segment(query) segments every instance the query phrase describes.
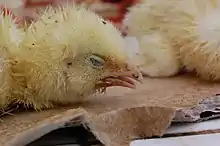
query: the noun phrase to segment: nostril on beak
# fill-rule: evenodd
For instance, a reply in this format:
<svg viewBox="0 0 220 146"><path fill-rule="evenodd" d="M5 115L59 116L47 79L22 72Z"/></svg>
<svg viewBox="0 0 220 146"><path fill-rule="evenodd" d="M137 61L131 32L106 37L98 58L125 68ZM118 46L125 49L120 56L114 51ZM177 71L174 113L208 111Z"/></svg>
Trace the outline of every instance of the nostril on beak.
<svg viewBox="0 0 220 146"><path fill-rule="evenodd" d="M141 83L144 83L142 82L143 78L142 74L139 72L135 72L137 73L133 73L132 76L134 78Z"/></svg>
<svg viewBox="0 0 220 146"><path fill-rule="evenodd" d="M138 66L134 65L131 63L127 63L126 65L126 69L129 71L133 72L132 75L133 78L141 83L142 83L143 77L141 72Z"/></svg>
<svg viewBox="0 0 220 146"><path fill-rule="evenodd" d="M133 75L132 73L132 77L136 78L137 80L139 78L139 74L138 73L134 73Z"/></svg>

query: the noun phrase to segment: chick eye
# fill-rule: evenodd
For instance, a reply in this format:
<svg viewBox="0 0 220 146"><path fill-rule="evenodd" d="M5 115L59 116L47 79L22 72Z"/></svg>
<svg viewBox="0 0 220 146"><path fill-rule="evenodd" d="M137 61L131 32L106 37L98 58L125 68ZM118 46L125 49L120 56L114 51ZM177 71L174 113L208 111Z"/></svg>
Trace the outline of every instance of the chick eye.
<svg viewBox="0 0 220 146"><path fill-rule="evenodd" d="M101 58L97 56L93 55L89 57L89 60L91 64L95 67L102 68L104 65L104 60Z"/></svg>

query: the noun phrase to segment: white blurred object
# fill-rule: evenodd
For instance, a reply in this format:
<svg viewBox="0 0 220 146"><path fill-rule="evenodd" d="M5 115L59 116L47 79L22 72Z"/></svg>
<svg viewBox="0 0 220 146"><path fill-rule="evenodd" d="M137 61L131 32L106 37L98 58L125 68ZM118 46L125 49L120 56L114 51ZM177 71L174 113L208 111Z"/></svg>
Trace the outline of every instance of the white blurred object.
<svg viewBox="0 0 220 146"><path fill-rule="evenodd" d="M196 135L173 137L163 138L140 140L136 140L131 142L130 146L211 146L219 146L220 133L214 133L212 134Z"/></svg>
<svg viewBox="0 0 220 146"><path fill-rule="evenodd" d="M6 6L8 8L14 9L15 7L15 9L19 7L23 6L23 2L24 4L23 0L0 0L0 5Z"/></svg>
<svg viewBox="0 0 220 146"><path fill-rule="evenodd" d="M125 27L129 26L131 24L131 20L129 19L129 15L128 17L126 13L125 16L125 17L122 22L122 25Z"/></svg>
<svg viewBox="0 0 220 146"><path fill-rule="evenodd" d="M128 36L124 37L125 42L126 46L125 44L126 48L125 46L126 52L130 55L128 56L132 58L132 59L138 55L139 55L139 50L140 52L139 47L139 43L136 37L133 37Z"/></svg>
<svg viewBox="0 0 220 146"><path fill-rule="evenodd" d="M0 5L4 7L8 8L12 10L14 14L20 15L22 12L24 8L24 0L0 0Z"/></svg>

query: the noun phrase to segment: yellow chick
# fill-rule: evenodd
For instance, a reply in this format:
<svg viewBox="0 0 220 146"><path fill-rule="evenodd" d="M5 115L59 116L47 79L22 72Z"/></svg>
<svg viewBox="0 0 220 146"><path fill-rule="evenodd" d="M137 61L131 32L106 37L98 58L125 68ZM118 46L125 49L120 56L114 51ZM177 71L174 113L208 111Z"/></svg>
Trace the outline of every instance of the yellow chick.
<svg viewBox="0 0 220 146"><path fill-rule="evenodd" d="M0 88L0 108L6 106L9 102L8 98L11 98L8 96L14 96L8 94L13 92L12 86L14 86L13 76L15 76L17 75L12 72L11 67L16 61L17 60L12 59L14 55L12 54L15 52L19 50L19 45L22 40L24 36L24 32L22 30L18 29L18 27L16 23L17 22L13 17L11 14L4 16L4 13L1 13L0 16L0 83L1 81Z"/></svg>
<svg viewBox="0 0 220 146"><path fill-rule="evenodd" d="M2 108L14 103L18 103L23 104L28 107L32 107L38 110L46 108L50 108L57 104L66 104L80 102L87 98L88 96L100 93L108 87L117 86L121 86L131 88L135 88L135 80L141 82L142 76L138 68L130 61L124 48L124 41L120 33L111 23L104 20L94 13L90 12L83 8L79 8L74 6L66 6L55 8L49 7L42 15L40 19L33 23L26 29L23 37L17 37L15 40L20 41L18 45L14 47L9 45L10 49L9 55L4 59L4 62L12 62L6 67L2 67L3 71L0 75L1 79L1 84L0 88L1 94L0 99ZM0 36L1 45L6 44L6 39L13 39L16 30L13 30L13 35L7 36L5 31L12 32L10 27L13 23L8 24L8 17L1 17L1 23L2 30ZM15 41L13 45L17 43Z"/></svg>
<svg viewBox="0 0 220 146"><path fill-rule="evenodd" d="M145 0L145 1L132 7L126 15L124 22L124 24L127 28L127 32L128 36L136 36L140 44L140 57L139 64L143 74L146 76L155 77L166 77L176 75L180 70L184 69L189 72L195 72L203 79L213 81L220 81L220 21L219 17L220 9L220 0Z"/></svg>

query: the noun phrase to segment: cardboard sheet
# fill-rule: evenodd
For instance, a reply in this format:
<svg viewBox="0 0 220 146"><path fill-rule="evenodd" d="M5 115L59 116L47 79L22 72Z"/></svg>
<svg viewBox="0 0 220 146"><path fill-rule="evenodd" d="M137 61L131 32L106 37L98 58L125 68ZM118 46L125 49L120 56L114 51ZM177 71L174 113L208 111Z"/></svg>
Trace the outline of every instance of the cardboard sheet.
<svg viewBox="0 0 220 146"><path fill-rule="evenodd" d="M106 146L128 146L130 141L134 139L146 138L154 136L162 136L169 125L173 122L197 122L202 119L205 120L212 118L213 114L218 115L219 98L216 94L220 93L220 85L216 83L209 83L198 79L189 75L182 75L172 78L154 79L146 78L143 84L138 86L137 90L132 90L117 88L109 89L106 95L97 97L93 97L86 102L80 105L65 107L38 112L22 112L11 115L5 116L0 119L4 120L0 124L0 143L4 146L23 146L53 130L62 127L71 123L82 123L87 128ZM211 111L211 113L204 113L207 111Z"/></svg>

